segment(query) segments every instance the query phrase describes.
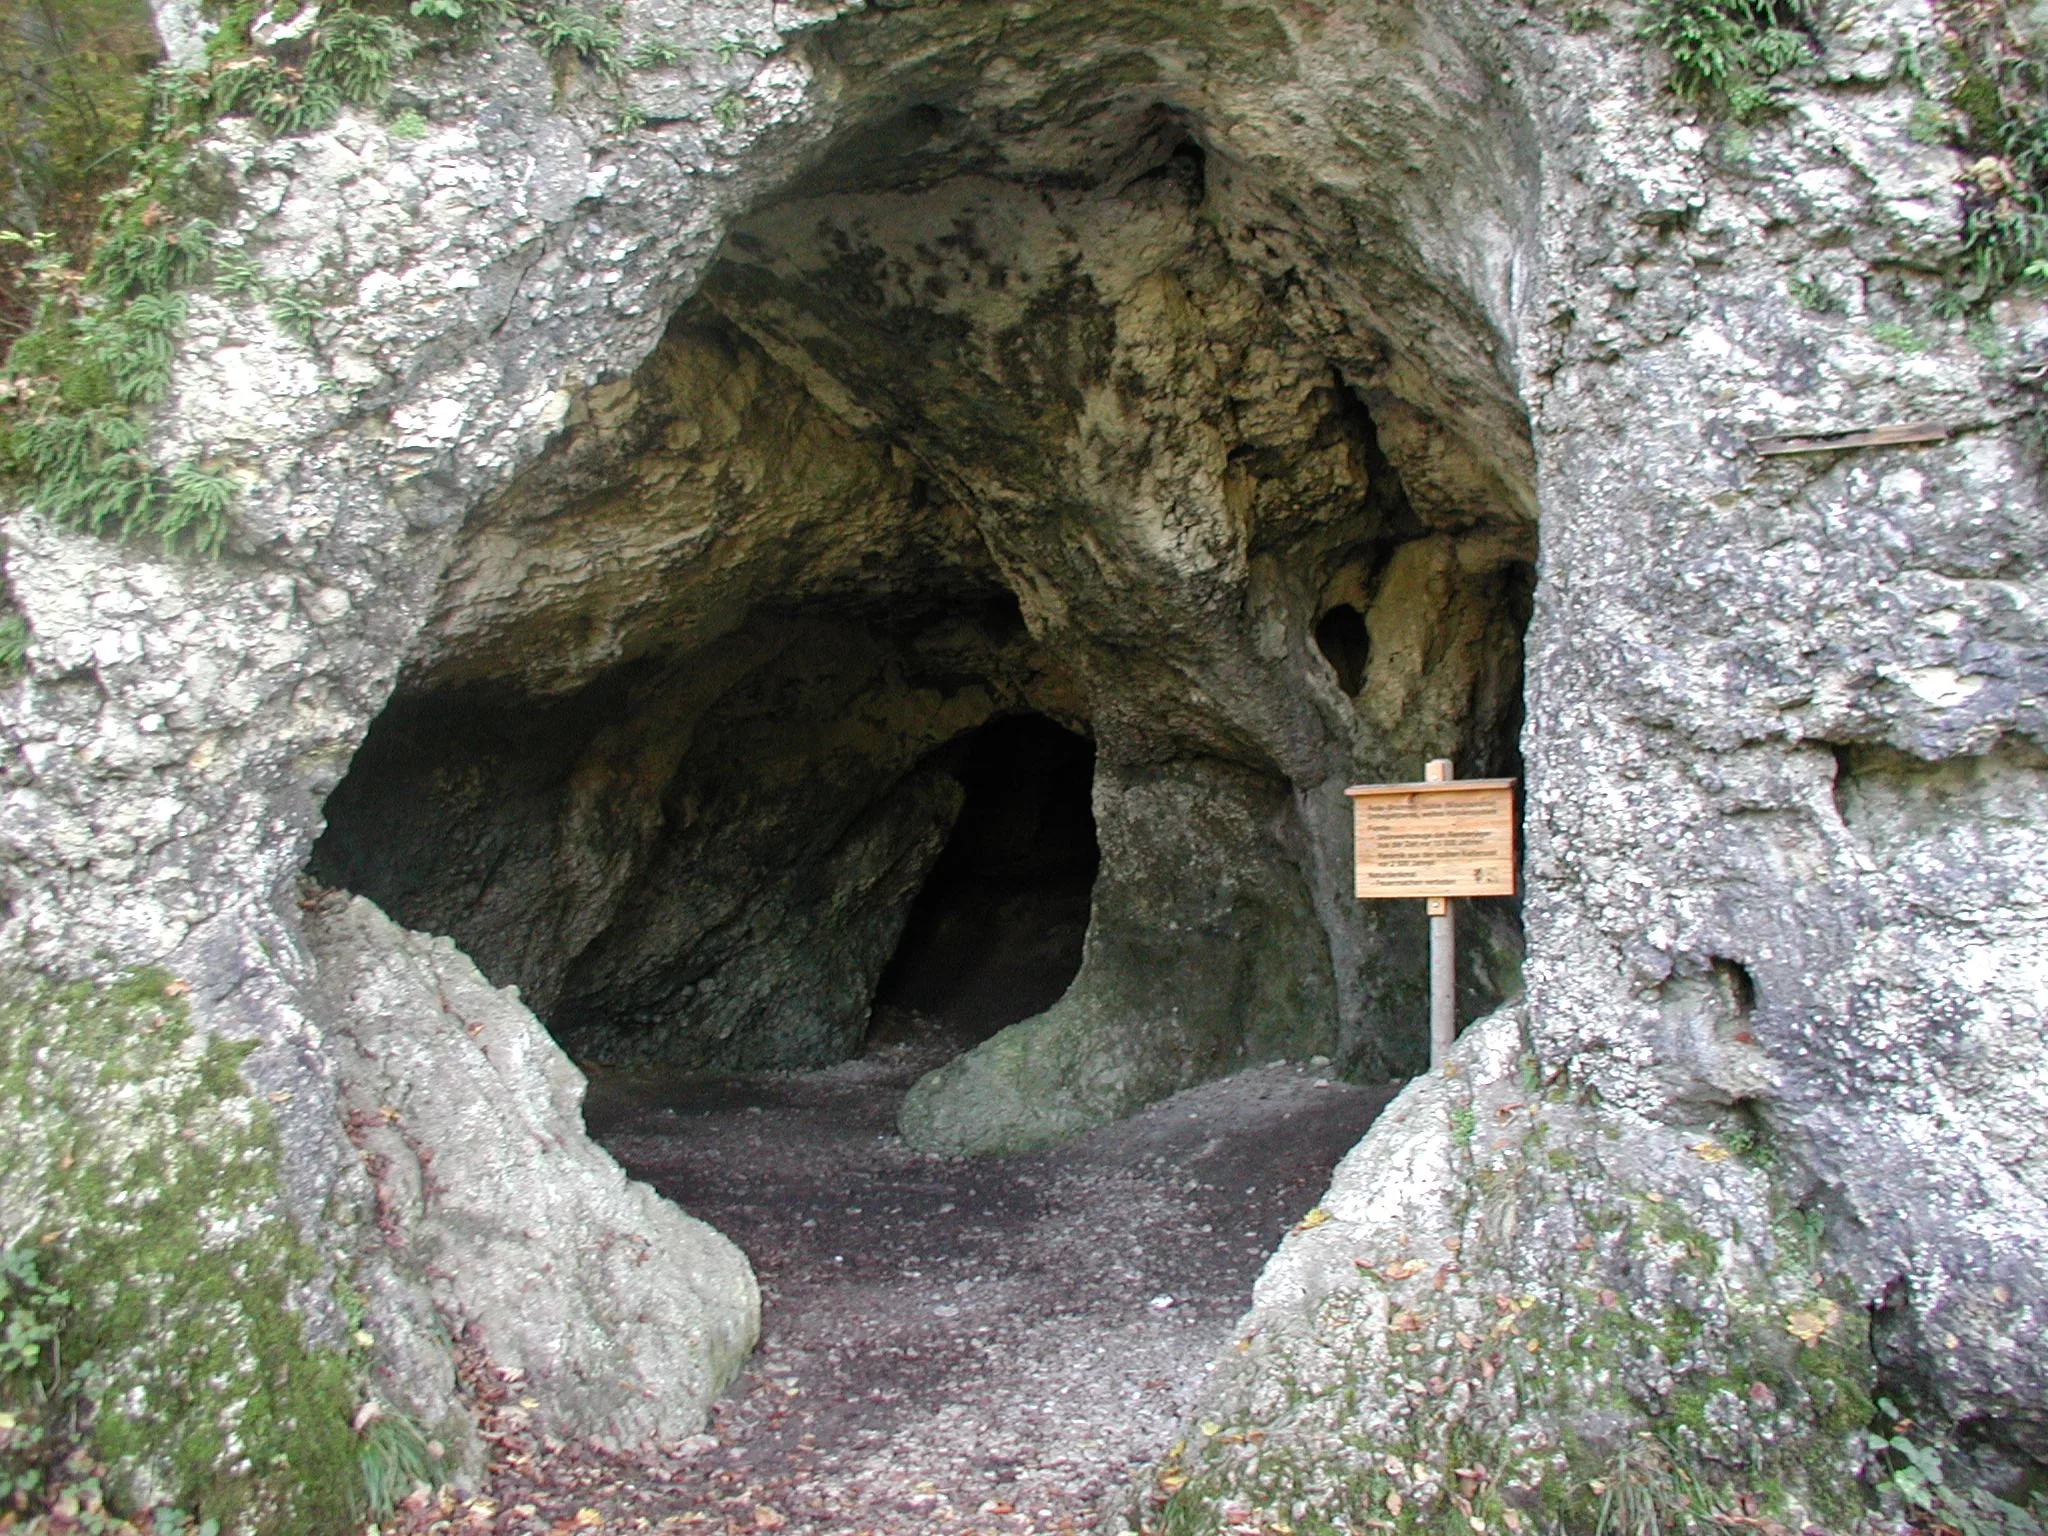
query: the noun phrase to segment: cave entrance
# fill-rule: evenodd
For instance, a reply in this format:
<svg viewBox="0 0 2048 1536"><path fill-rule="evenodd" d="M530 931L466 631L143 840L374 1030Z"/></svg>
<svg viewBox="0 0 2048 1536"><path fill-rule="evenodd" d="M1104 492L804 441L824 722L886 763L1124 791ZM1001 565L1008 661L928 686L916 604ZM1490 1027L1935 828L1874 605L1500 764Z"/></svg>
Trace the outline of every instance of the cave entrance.
<svg viewBox="0 0 2048 1536"><path fill-rule="evenodd" d="M963 1045L976 1044L1001 1028L1047 1009L1065 992L1080 967L1099 855L1091 802L1095 748L1086 738L1036 714L1004 716L972 731L950 750L964 797L958 819L935 865L909 908L901 938L878 984L870 1044L886 1044L926 1020Z"/></svg>
<svg viewBox="0 0 2048 1536"><path fill-rule="evenodd" d="M1042 1147L1250 1065L1319 1059L1361 1083L1411 1075L1427 1062L1422 913L1353 900L1347 784L1406 780L1442 756L1465 778L1517 775L1523 653L1537 555L1532 453L1506 340L1522 277L1520 170L1482 145L1464 108L1430 127L1450 176L1353 177L1349 127L1317 158L1183 88L1179 54L1135 70L1124 47L1076 53L1054 23L1034 66L1051 71L1026 112L987 59L885 47L895 11L842 33L836 66L873 81L791 176L741 213L655 346L615 375L570 383L543 452L471 510L395 697L333 801L315 875L371 896L406 926L452 935L492 981L513 984L581 1062L699 1074L810 1071L873 1052L907 1016L933 1016L971 1045L908 1090L899 1128L921 1150L962 1154ZM1475 907L1461 950L1461 1015L1476 1018L1518 985L1519 907Z"/></svg>

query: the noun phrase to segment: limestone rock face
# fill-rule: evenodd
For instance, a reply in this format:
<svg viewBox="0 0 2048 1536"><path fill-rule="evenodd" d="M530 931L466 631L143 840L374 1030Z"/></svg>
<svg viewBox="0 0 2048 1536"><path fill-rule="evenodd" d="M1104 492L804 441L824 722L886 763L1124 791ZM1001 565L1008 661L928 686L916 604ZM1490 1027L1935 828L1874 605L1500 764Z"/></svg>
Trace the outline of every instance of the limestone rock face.
<svg viewBox="0 0 2048 1536"><path fill-rule="evenodd" d="M1221 1362L1178 1468L1176 1500L1190 1529L1289 1515L1304 1501L1328 1520L1447 1516L1456 1501L1488 1527L1505 1518L1542 1528L1598 1515L1594 1481L1632 1497L1669 1497L1682 1479L1712 1468L1828 1529L1854 1523L1874 1367L1855 1287L1823 1260L1822 1233L1785 1200L1746 1139L1729 1145L1622 1112L1589 1109L1528 1054L1518 1010L1503 1010L1464 1035L1450 1071L1412 1084L1339 1167L1314 1219L1288 1238L1262 1274L1238 1346Z"/></svg>
<svg viewBox="0 0 2048 1536"><path fill-rule="evenodd" d="M737 1373L759 1330L759 1296L744 1256L725 1238L624 1174L582 1131L582 1077L514 994L491 987L451 942L401 931L363 898L329 897L305 925L322 989L346 1023L333 1040L344 1122L370 1176L374 1214L358 1273L385 1300L380 1365L389 1390L429 1426L467 1438L466 1417L444 1365L451 1339L475 1346L499 1370L516 1372L536 1426L546 1433L625 1444L678 1440L701 1429L708 1404ZM415 1287L433 1300L431 1315L400 1313L393 1305Z"/></svg>
<svg viewBox="0 0 2048 1536"><path fill-rule="evenodd" d="M233 294L194 291L156 447L233 471L244 487L229 553L203 565L53 527L28 498L6 518L8 590L35 632L25 673L0 690L4 939L15 959L72 974L155 960L189 981L194 1022L253 1049L244 1073L277 1106L283 1197L309 1234L376 1211L343 1101L371 1015L323 980L300 903L306 870L460 946L580 1052L710 1066L803 1065L857 1048L875 986L962 804L954 752L989 720L1034 712L1093 742L1100 871L1081 969L1066 997L921 1087L907 1129L952 1149L1037 1142L1258 1055L1324 1050L1361 1076L1421 1066L1421 914L1350 899L1346 784L1413 777L1428 756L1524 778L1525 899L1469 914L1468 1018L1525 985L1524 1050L1580 1167L1572 1209L1620 1211L1744 1128L1773 1167L1706 1165L1685 1196L1701 1270L1653 1295L1706 1319L1665 1391L1635 1340L1616 1422L1680 1417L1682 1381L1751 1372L1786 1410L1701 1408L1724 1450L1754 1432L1819 1476L1841 1411L1737 1292L1793 1301L1773 1211L1816 1230L1836 1344L1867 1317L1872 1370L1994 1480L2048 1459L2048 1202L2041 1117L2048 530L2023 378L2048 339L2031 301L2001 300L1975 335L1932 303L1959 232L1955 157L1908 132L1941 32L1926 0L1875 0L1832 17L1774 115L1738 129L1673 107L1659 57L1622 24L1575 32L1550 8L1510 3L810 4L637 0L621 9L622 56L655 39L675 58L604 79L507 35L420 59L400 87L424 138L360 112L297 138L224 122L210 140L235 201L222 229L273 283L319 301L308 339ZM1368 1292L1267 1289L1255 1368L1265 1382L1391 1381ZM1558 1252L1542 1230L1566 1175L1547 1166L1428 1218L1462 1243L1451 1312ZM1507 1119L1493 1098L1399 1120L1402 1159L1477 1181ZM1759 459L1752 435L1932 418L1956 430L1929 447ZM1561 1445L1560 1387L1496 1372L1458 1401L1519 1456L1515 1414ZM390 1267L369 1288L431 1377L442 1294ZM371 971L411 999L458 962L394 939ZM481 1166L461 1176L486 1230L518 1230L520 1187ZM1626 1298L1659 1286L1596 1243L1562 1273ZM567 1305L554 1285L488 1298L510 1340ZM510 1138L526 1111L479 1078L472 1105ZM1323 1445L1335 1399L1297 1412L1305 1455ZM1232 1412L1279 1421L1272 1391L1239 1382ZM324 1283L299 1298L317 1334L341 1331ZM1211 1487L1269 1487L1224 1456ZM1550 1278L1561 1327L1593 1322Z"/></svg>

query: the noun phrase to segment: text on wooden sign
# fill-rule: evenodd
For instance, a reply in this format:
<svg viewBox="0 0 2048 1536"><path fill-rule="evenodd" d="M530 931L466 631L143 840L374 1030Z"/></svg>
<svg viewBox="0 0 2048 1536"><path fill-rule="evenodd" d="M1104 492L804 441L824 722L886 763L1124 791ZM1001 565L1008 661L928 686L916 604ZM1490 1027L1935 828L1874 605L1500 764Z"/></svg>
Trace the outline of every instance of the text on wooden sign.
<svg viewBox="0 0 2048 1536"><path fill-rule="evenodd" d="M1476 780L1361 786L1348 790L1354 805L1356 893L1359 898L1506 896L1515 893L1513 779Z"/></svg>

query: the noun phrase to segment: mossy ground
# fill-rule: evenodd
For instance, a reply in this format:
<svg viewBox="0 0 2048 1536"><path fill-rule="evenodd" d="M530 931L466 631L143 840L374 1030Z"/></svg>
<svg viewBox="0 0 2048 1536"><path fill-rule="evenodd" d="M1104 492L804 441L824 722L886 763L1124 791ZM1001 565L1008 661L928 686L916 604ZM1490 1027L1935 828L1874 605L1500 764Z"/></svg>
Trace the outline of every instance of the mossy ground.
<svg viewBox="0 0 2048 1536"><path fill-rule="evenodd" d="M10 1127L0 1151L0 1219L13 1246L34 1250L44 1284L69 1302L56 1313L59 1368L48 1396L55 1452L69 1439L107 1469L117 1505L176 1508L232 1531L315 1533L349 1529L359 1482L357 1438L351 1428L354 1367L343 1353L311 1346L291 1296L316 1279L318 1264L280 1203L276 1143L268 1105L250 1093L239 1070L243 1049L196 1032L169 976L145 972L113 986L60 985L20 974L0 980L0 1109Z"/></svg>

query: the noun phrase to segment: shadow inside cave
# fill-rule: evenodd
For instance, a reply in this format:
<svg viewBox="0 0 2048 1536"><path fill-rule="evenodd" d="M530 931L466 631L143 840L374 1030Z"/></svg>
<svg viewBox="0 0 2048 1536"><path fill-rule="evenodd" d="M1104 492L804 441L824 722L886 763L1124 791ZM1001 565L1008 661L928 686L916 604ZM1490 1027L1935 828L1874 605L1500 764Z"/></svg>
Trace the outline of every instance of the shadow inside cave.
<svg viewBox="0 0 2048 1536"><path fill-rule="evenodd" d="M1037 714L998 717L947 748L963 792L962 808L939 857L908 910L901 939L878 982L866 1047L871 1050L935 1031L965 1048L1056 1003L1080 968L1100 854L1091 804L1094 752L1092 742Z"/></svg>

